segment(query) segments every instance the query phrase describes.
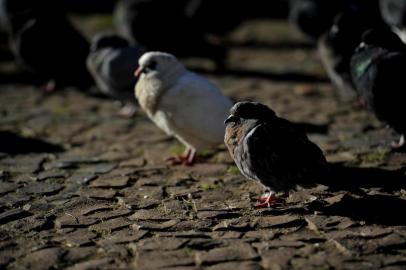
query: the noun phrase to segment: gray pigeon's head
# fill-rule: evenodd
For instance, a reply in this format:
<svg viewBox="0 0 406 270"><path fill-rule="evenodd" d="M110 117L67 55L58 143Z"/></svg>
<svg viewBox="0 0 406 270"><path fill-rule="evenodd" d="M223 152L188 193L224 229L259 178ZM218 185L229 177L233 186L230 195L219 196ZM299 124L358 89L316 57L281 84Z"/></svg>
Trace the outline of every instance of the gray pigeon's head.
<svg viewBox="0 0 406 270"><path fill-rule="evenodd" d="M185 67L178 61L176 57L171 54L162 52L147 52L140 57L139 61L139 67L135 73L136 76L153 77L157 77L161 80L164 80L168 82L172 80L176 80L185 70Z"/></svg>
<svg viewBox="0 0 406 270"><path fill-rule="evenodd" d="M111 33L107 34L108 33L100 33L102 34L98 34L92 39L91 50L92 52L105 48L123 48L129 46L129 42L123 38L115 34Z"/></svg>
<svg viewBox="0 0 406 270"><path fill-rule="evenodd" d="M276 116L275 112L265 105L257 102L253 102L243 101L244 102L239 102L234 105L230 110L230 115L225 121L226 125L227 123L236 122L242 120L267 120L275 118Z"/></svg>

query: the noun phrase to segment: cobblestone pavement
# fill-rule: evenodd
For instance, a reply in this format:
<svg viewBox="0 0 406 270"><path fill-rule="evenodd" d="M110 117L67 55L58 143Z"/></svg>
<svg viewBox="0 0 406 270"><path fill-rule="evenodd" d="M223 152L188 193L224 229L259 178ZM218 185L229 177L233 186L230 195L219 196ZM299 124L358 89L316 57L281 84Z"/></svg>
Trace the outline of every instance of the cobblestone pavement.
<svg viewBox="0 0 406 270"><path fill-rule="evenodd" d="M234 34L228 63L230 71L220 75L205 73L235 100L255 100L268 104L281 115L298 123L323 150L332 166L332 172L325 183L293 192L274 207L259 210L254 208L255 200L263 192L256 183L244 179L233 164L224 146L216 151L204 153L203 160L194 166L166 166L163 157L182 150L176 140L167 137L142 114L131 120L117 117L117 106L109 100L91 97L73 89L62 90L45 97L39 89L25 85L0 85L0 144L6 152L0 154L0 269L11 269L257 269L406 269L406 201L405 182L406 154L390 153L388 145L396 136L367 112L353 104L339 104L334 97L334 92L321 67L314 49L297 36L290 34L289 27L283 23L259 21L243 26Z"/></svg>

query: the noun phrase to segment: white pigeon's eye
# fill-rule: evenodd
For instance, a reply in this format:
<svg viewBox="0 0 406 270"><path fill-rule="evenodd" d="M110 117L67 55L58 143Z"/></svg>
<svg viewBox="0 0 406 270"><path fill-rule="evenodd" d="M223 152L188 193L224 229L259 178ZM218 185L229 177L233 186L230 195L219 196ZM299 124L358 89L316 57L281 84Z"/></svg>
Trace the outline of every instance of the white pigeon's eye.
<svg viewBox="0 0 406 270"><path fill-rule="evenodd" d="M148 63L144 69L145 72L147 73L151 71L156 69L157 63L156 61L152 61Z"/></svg>

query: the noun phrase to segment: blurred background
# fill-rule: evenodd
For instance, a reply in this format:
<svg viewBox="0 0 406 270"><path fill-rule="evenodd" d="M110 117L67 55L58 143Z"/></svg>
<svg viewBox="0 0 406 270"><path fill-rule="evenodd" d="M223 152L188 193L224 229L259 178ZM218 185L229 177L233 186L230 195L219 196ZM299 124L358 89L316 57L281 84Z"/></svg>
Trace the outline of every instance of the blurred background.
<svg viewBox="0 0 406 270"><path fill-rule="evenodd" d="M377 57L374 49L365 53L365 59L358 57L357 48L365 43L364 34L372 29L374 33L367 35L367 39L372 45L386 52L378 56L384 58L387 52L403 53L405 1L391 0L324 0L241 0L231 1L189 0L166 1L162 0L83 0L79 1L25 0L0 0L0 84L4 86L28 85L36 87L45 97L72 88L90 96L113 101L118 107L118 114L124 117L133 117L138 109L133 92L137 79L132 75L138 64L138 59L145 51L165 51L173 54L194 71L216 79L220 76L222 89L235 100L252 99L266 103L273 103L269 98L255 98L255 86L240 91L239 87L231 89L223 79L229 76L240 79L249 78L254 86L256 79L270 80L274 84L280 82L331 85L335 102L349 102L370 110L384 123L388 123L400 134L404 133L403 124L396 124L400 118L387 110L395 104L393 100L404 100L404 94L398 91L386 94L391 100L372 93L370 85L374 85L374 78L366 80L353 80L360 68L370 73L370 65L365 61ZM397 70L391 76L402 78L400 73L404 60L389 64L389 69ZM294 86L297 90L310 95L315 85ZM390 81L403 83L393 77ZM381 106L376 106L376 100L379 100Z"/></svg>

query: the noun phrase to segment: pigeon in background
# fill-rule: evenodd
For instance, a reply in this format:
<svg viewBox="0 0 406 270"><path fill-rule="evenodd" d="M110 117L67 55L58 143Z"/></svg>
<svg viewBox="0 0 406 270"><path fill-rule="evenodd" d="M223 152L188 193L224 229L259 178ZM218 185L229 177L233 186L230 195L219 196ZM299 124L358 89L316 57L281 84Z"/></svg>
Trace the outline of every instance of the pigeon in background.
<svg viewBox="0 0 406 270"><path fill-rule="evenodd" d="M406 42L406 0L380 0L381 15L383 19L402 40L405 44Z"/></svg>
<svg viewBox="0 0 406 270"><path fill-rule="evenodd" d="M164 51L175 55L178 57L187 57L191 56L209 58L215 62L217 68L223 68L226 55L225 47L218 43L218 41L212 41L206 35L204 31L198 27L191 18L185 15L185 10L188 0L169 1L165 0L122 0L118 2L114 12L114 21L120 35L133 43L137 43L143 45L150 51Z"/></svg>
<svg viewBox="0 0 406 270"><path fill-rule="evenodd" d="M347 4L347 0L328 0L330 1L322 0L289 0L289 21L299 30L304 34L310 38L316 40L324 33L329 29L333 22L334 18L340 11L344 9Z"/></svg>
<svg viewBox="0 0 406 270"><path fill-rule="evenodd" d="M171 54L160 52L146 52L139 60L139 67L135 73L139 78L135 88L135 94L140 106L144 109L148 116L155 124L169 135L173 135L187 147L184 155L168 159L174 164L182 163L188 165L193 164L197 151L217 146L222 143L224 132L223 120L227 115L232 103L228 98L224 96L216 86L207 80L189 71Z"/></svg>
<svg viewBox="0 0 406 270"><path fill-rule="evenodd" d="M136 101L134 97L134 89L137 79L132 73L138 68L138 60L145 51L144 47L138 46L130 46L128 41L115 34L110 34L104 33L95 36L92 41L91 50L86 62L89 71L93 77L100 92L123 103L123 107L119 113L124 116L133 116L136 111Z"/></svg>
<svg viewBox="0 0 406 270"><path fill-rule="evenodd" d="M259 199L260 203L255 206L260 207L269 207L276 199L275 192L288 191L298 185L312 184L318 178L326 172L327 166L326 160L322 152L317 145L308 140L307 136L295 127L291 122L277 116L274 111L262 104L254 102L238 102L231 108L229 117L224 122L226 126L224 141L230 153L241 173L247 178L257 181L269 192L268 195Z"/></svg>
<svg viewBox="0 0 406 270"><path fill-rule="evenodd" d="M361 43L352 57L351 62L351 71L352 77L359 95L361 96L369 109L376 115L378 119L387 124L401 135L399 143L393 143L393 147L399 150L405 150L406 120L405 122L406 110L405 102L406 100L406 86L405 81L406 59L406 47L397 35L390 31L371 29L364 33Z"/></svg>
<svg viewBox="0 0 406 270"><path fill-rule="evenodd" d="M318 50L322 63L328 74L336 90L339 99L344 102L354 100L357 96L351 77L350 66L350 59L355 49L361 41L362 34L368 29L373 28L384 28L385 26L380 17L378 3L374 6L371 1L369 6L353 5L347 10L337 15L332 26L329 31L321 36L318 42Z"/></svg>
<svg viewBox="0 0 406 270"><path fill-rule="evenodd" d="M82 88L89 88L92 84L92 79L86 68L86 58L89 52L89 43L74 27L67 19L63 11L59 10L54 1L46 0L3 0L2 4L6 15L5 22L9 38L9 42L10 48L15 57L16 61L50 82L46 86L46 91L53 91L58 86L74 86Z"/></svg>
<svg viewBox="0 0 406 270"><path fill-rule="evenodd" d="M231 3L227 1L217 1L195 0L188 0L184 8L187 19L188 18L193 22L197 29L201 29L203 32L216 35L220 38L236 28L239 24L253 16L254 10L259 7L257 1L249 5L246 0L235 0Z"/></svg>

